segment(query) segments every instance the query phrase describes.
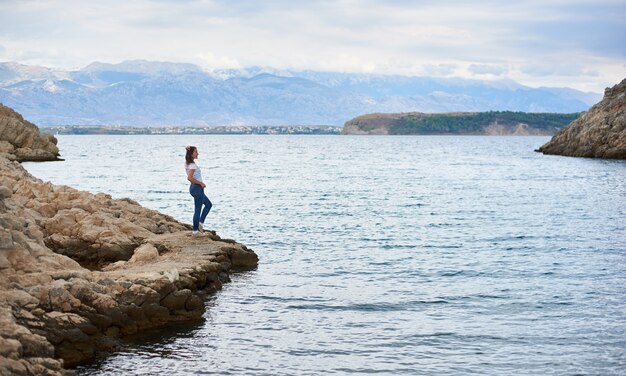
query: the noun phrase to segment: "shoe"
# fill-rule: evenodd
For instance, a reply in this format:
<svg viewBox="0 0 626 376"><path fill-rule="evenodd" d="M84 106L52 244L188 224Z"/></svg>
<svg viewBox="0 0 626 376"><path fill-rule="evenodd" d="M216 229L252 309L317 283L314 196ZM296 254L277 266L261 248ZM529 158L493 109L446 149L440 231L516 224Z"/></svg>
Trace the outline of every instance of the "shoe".
<svg viewBox="0 0 626 376"><path fill-rule="evenodd" d="M198 230L199 232L203 232L203 223L199 223L199 227Z"/></svg>
<svg viewBox="0 0 626 376"><path fill-rule="evenodd" d="M192 236L198 235L199 233L199 231L192 231Z"/></svg>

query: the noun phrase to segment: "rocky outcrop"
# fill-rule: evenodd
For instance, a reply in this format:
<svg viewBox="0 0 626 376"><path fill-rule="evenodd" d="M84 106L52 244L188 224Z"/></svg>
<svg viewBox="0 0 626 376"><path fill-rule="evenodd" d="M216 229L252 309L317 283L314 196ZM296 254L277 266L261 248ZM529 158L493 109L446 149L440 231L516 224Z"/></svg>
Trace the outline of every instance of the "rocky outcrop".
<svg viewBox="0 0 626 376"><path fill-rule="evenodd" d="M570 156L615 159L626 159L626 78L621 83L605 90L604 98L576 120L556 134L550 141L537 150L545 154L552 154Z"/></svg>
<svg viewBox="0 0 626 376"><path fill-rule="evenodd" d="M40 133L37 126L23 119L21 115L0 103L0 154L6 158L11 160L24 161L48 161L59 160L59 151L56 145L57 141L54 136Z"/></svg>
<svg viewBox="0 0 626 376"><path fill-rule="evenodd" d="M214 232L208 231L198 236L191 236L191 226L177 222L171 217L143 207L129 199L112 199L110 195L85 193L66 186L56 186L33 177L18 163L0 155L0 375L58 375L72 373L65 367L91 360L99 351L115 349L121 337L150 328L160 327L176 321L201 319L205 309L203 295L219 290L233 270L254 268L257 264L257 255L246 247L232 240L222 239Z"/></svg>

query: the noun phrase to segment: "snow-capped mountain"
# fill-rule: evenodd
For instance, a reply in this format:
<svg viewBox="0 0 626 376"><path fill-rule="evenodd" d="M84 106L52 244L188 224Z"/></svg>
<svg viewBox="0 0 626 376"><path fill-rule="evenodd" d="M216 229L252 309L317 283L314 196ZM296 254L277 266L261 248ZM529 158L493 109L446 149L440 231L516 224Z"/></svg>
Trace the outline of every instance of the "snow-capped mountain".
<svg viewBox="0 0 626 376"><path fill-rule="evenodd" d="M246 69L206 71L197 65L165 62L128 61L118 64L93 63L80 70L67 71L12 63L0 63L0 102L16 110L35 123L41 125L73 125L82 124L147 126L170 125L227 125L234 124L257 125L339 125L359 115L377 112L444 112L500 110L567 113L584 111L599 100L602 95L563 88L529 88L511 81L494 82L460 79L442 79L418 77L276 70L270 68L252 67Z"/></svg>

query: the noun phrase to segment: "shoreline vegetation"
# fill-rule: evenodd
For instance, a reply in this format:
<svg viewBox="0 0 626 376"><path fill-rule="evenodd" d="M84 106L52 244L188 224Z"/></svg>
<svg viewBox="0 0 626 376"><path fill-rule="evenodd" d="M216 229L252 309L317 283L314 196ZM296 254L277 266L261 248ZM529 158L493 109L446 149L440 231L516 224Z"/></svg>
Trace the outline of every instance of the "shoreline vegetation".
<svg viewBox="0 0 626 376"><path fill-rule="evenodd" d="M490 111L484 112L428 113L413 112L407 113L375 114L362 115L346 122L341 134L382 135L520 135L539 135L546 136L553 135L579 117L581 113L562 114L558 113L533 113L506 111Z"/></svg>

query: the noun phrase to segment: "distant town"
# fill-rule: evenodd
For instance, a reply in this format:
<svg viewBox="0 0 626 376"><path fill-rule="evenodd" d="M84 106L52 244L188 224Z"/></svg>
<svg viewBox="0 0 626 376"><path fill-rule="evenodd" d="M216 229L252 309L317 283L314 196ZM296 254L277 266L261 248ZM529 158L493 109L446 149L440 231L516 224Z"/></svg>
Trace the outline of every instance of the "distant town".
<svg viewBox="0 0 626 376"><path fill-rule="evenodd" d="M57 135L157 135L192 134L196 135L209 134L231 134L235 135L252 134L265 134L269 135L288 134L309 134L313 135L334 134L339 134L342 127L314 125L306 126L301 125L281 126L226 126L204 127L140 127L118 126L82 125L64 125L62 126L40 126L41 132Z"/></svg>

